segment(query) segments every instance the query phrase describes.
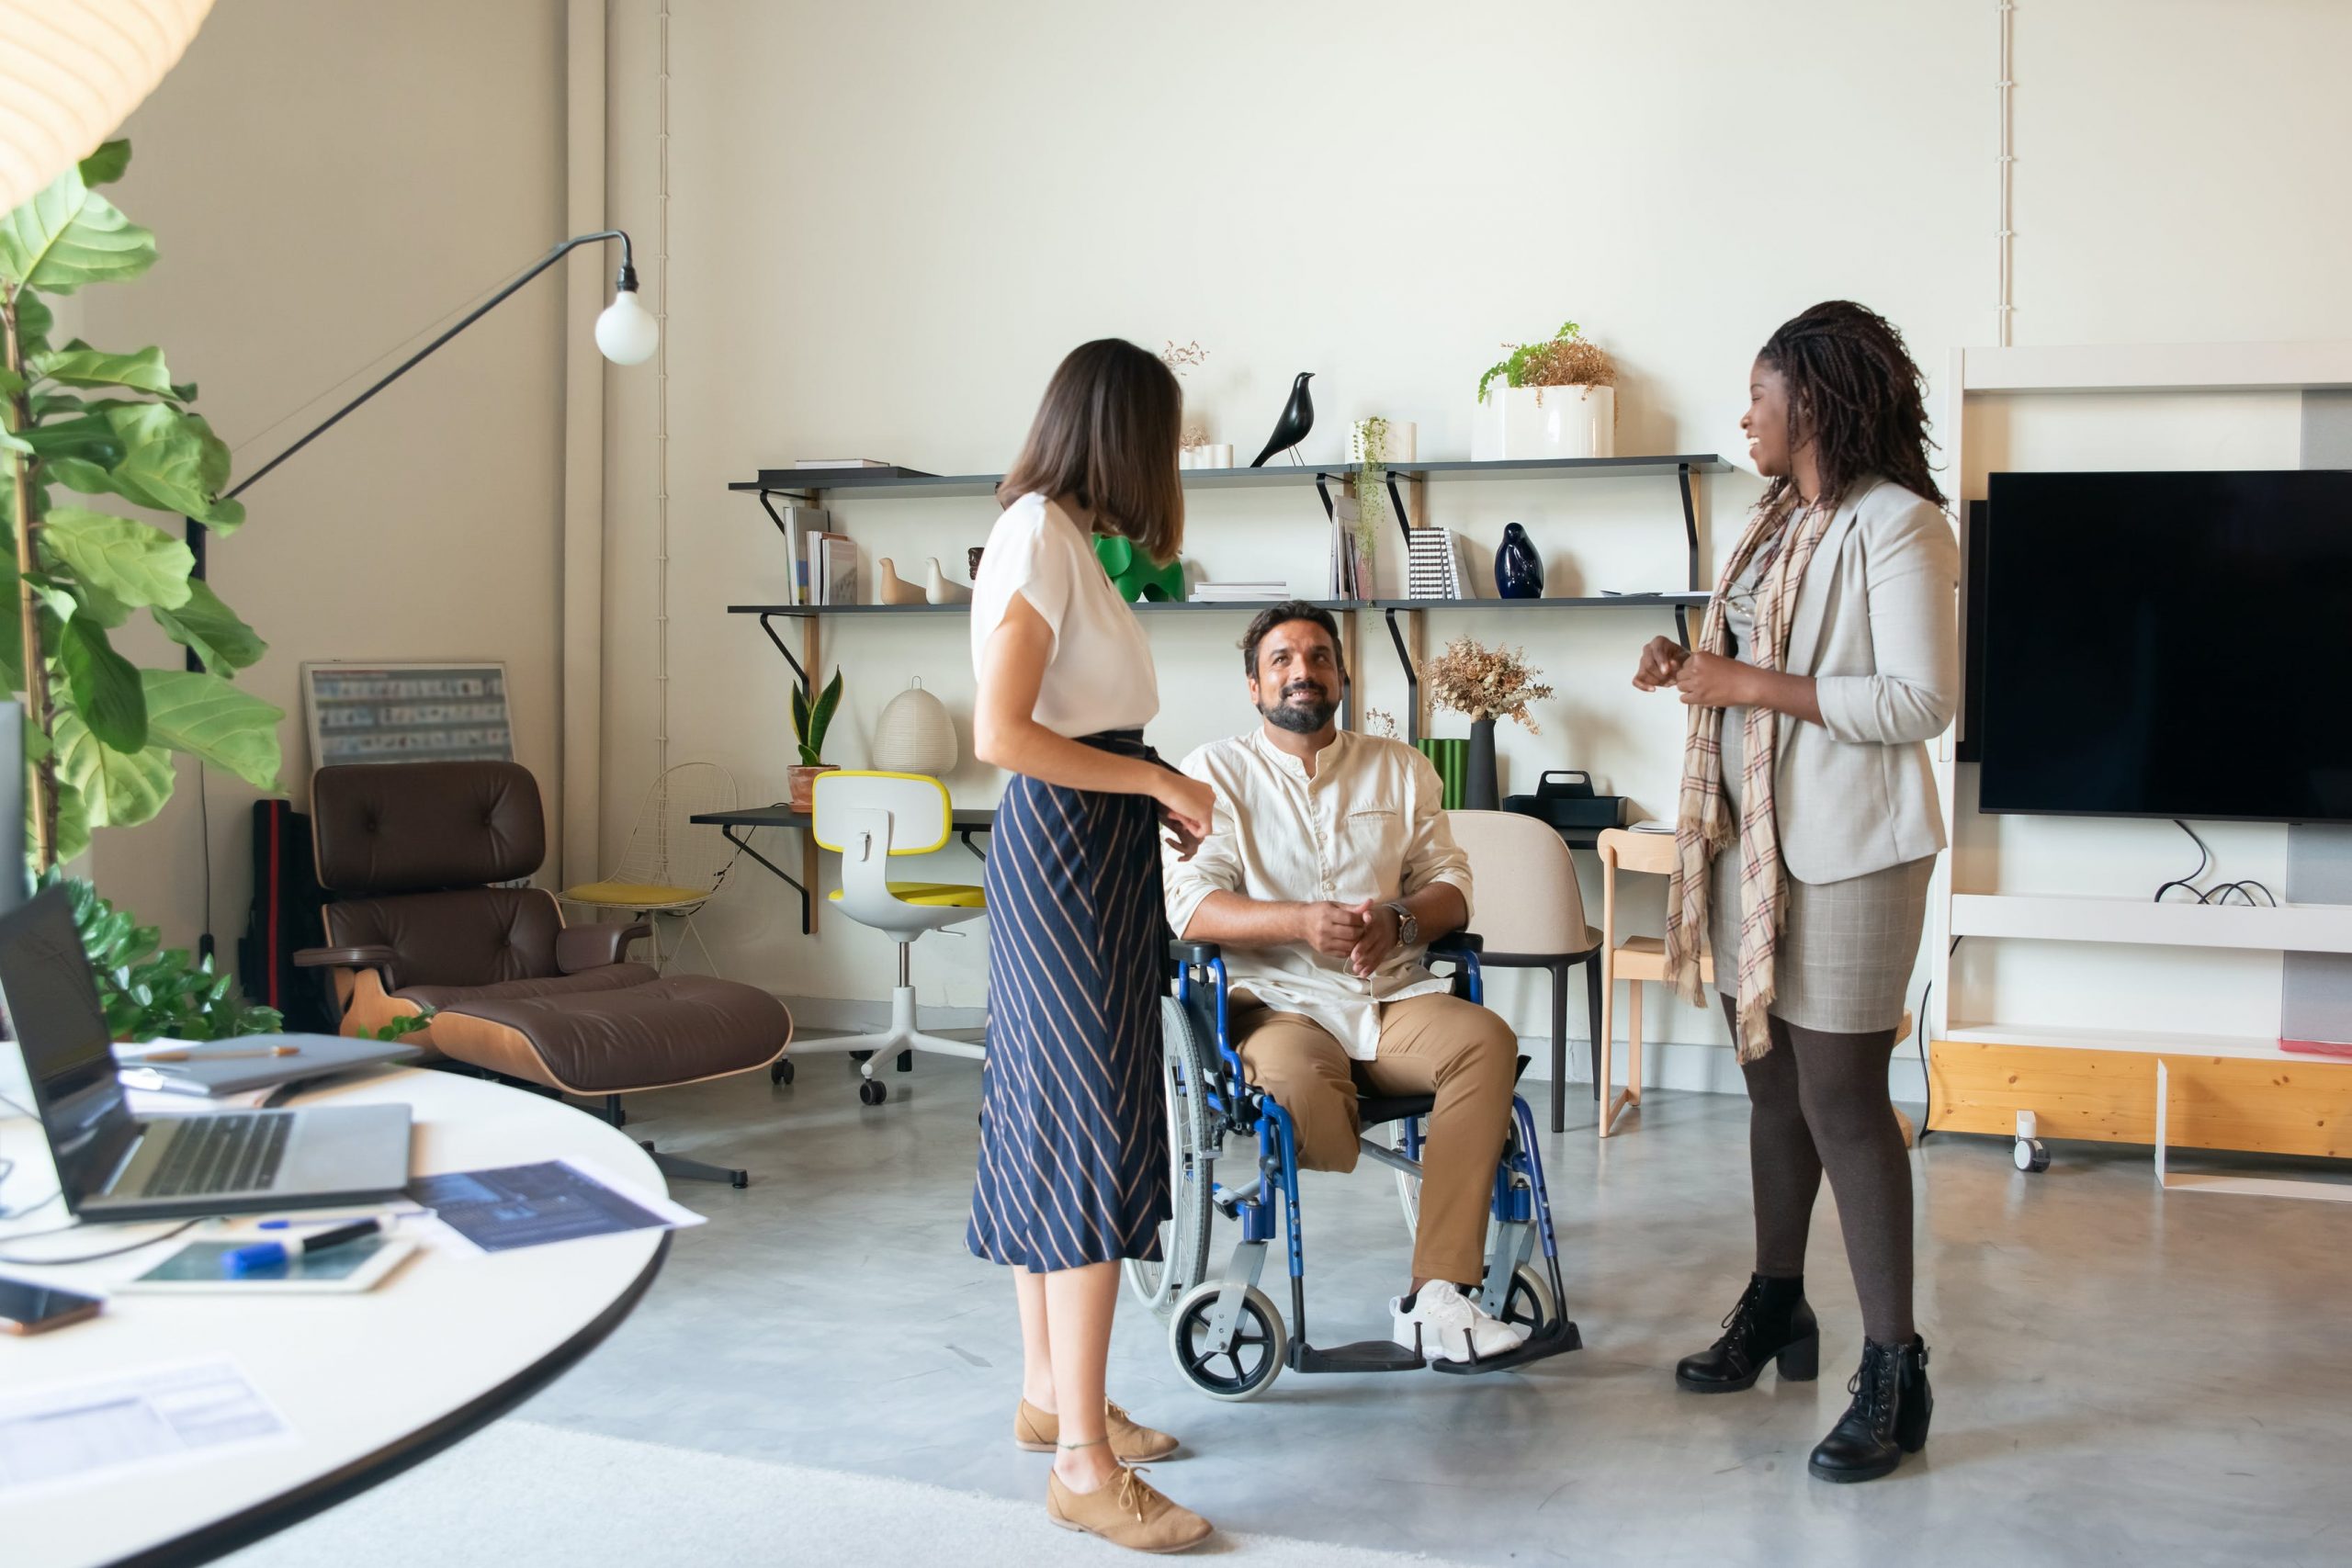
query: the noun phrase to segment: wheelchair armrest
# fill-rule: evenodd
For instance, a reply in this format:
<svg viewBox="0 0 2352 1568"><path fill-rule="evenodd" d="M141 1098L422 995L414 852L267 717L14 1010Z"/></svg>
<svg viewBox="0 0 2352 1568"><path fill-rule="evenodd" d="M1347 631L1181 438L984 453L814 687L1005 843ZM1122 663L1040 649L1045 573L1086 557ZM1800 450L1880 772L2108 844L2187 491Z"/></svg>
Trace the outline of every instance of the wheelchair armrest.
<svg viewBox="0 0 2352 1568"><path fill-rule="evenodd" d="M1181 965L1206 964L1222 955L1219 943L1180 940L1172 940L1169 945L1169 957Z"/></svg>
<svg viewBox="0 0 2352 1568"><path fill-rule="evenodd" d="M1431 957L1442 957L1455 953L1482 953L1484 947L1484 937L1470 931L1461 930L1434 940L1429 952Z"/></svg>

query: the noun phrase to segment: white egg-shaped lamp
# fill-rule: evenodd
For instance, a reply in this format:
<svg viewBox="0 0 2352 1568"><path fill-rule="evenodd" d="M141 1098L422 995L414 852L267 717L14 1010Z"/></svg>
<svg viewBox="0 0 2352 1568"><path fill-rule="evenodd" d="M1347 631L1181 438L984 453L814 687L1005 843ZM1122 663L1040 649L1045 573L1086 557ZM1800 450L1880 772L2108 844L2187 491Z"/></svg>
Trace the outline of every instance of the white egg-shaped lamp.
<svg viewBox="0 0 2352 1568"><path fill-rule="evenodd" d="M941 777L953 771L959 757L958 739L949 711L936 696L923 689L919 676L911 682L909 689L893 697L877 716L870 754L875 770Z"/></svg>

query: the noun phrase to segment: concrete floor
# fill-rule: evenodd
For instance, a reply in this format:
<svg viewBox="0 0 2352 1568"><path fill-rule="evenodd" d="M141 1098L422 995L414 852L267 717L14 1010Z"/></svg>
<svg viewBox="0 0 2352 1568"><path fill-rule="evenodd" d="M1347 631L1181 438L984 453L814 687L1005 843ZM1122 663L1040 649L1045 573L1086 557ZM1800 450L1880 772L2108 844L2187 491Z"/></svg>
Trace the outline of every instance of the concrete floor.
<svg viewBox="0 0 2352 1568"><path fill-rule="evenodd" d="M2343 1322L2352 1286L2352 1211L2332 1204L2155 1191L2144 1151L2062 1145L2047 1175L2016 1173L2005 1141L1935 1136L1918 1155L1920 1310L1939 1404L1930 1446L1886 1482L1835 1488L1805 1475L1806 1453L1842 1409L1860 1331L1831 1205L1821 1205L1808 1280L1826 1337L1820 1381L1707 1399L1677 1393L1672 1362L1712 1339L1749 1265L1744 1100L1659 1094L1620 1138L1598 1144L1581 1091L1544 1153L1583 1351L1502 1377L1283 1377L1257 1403L1222 1405L1182 1382L1151 1316L1123 1307L1110 1380L1114 1396L1188 1444L1153 1480L1226 1527L1492 1563L2342 1563L2352 1559L2352 1364ZM527 1419L684 1447L882 1474L1042 1501L1046 1461L1010 1446L1020 1346L1006 1280L963 1251L979 1077L974 1065L923 1057L880 1108L861 1107L842 1056L810 1056L789 1090L747 1077L634 1100L631 1130L673 1151L751 1167L748 1191L684 1182L676 1194L711 1222L680 1235L662 1280L605 1347L520 1412ZM1318 1343L1384 1333L1385 1298L1401 1288L1408 1250L1389 1177L1370 1168L1311 1179L1305 1200L1310 1312Z"/></svg>

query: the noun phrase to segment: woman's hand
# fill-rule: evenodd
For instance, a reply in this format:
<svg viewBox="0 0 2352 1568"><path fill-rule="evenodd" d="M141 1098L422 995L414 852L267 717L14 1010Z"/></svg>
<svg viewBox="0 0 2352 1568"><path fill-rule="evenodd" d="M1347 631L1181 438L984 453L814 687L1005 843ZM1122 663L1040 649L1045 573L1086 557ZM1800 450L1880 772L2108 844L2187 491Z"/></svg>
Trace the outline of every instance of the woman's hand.
<svg viewBox="0 0 2352 1568"><path fill-rule="evenodd" d="M1689 654L1678 642L1663 636L1652 638L1642 651L1633 683L1637 690L1647 692L1674 684L1676 676Z"/></svg>
<svg viewBox="0 0 2352 1568"><path fill-rule="evenodd" d="M1686 705L1719 708L1757 705L1758 698L1754 678L1758 672L1753 666L1724 656L1702 651L1686 654L1671 682Z"/></svg>
<svg viewBox="0 0 2352 1568"><path fill-rule="evenodd" d="M1212 785L1182 773L1162 769L1151 795L1162 808L1163 819L1175 835L1185 859L1212 830L1216 795Z"/></svg>

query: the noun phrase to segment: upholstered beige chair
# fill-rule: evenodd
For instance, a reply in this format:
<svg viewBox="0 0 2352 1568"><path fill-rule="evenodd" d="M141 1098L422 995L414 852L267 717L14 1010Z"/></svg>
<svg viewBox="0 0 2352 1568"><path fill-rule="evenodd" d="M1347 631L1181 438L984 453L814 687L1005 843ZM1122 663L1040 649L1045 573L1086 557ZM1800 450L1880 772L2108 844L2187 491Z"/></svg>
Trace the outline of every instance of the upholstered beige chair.
<svg viewBox="0 0 2352 1568"><path fill-rule="evenodd" d="M1556 829L1532 818L1510 812L1457 810L1446 813L1453 836L1470 860L1475 887L1475 923L1488 943L1479 959L1482 967L1539 968L1550 974L1551 1027L1551 1125L1554 1132L1563 1131L1566 1074L1566 984L1570 968L1585 966L1589 1028L1596 1043L1601 1038L1604 990L1599 960L1602 938L1588 925L1572 855Z"/></svg>

